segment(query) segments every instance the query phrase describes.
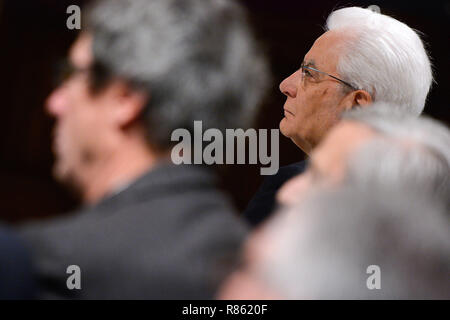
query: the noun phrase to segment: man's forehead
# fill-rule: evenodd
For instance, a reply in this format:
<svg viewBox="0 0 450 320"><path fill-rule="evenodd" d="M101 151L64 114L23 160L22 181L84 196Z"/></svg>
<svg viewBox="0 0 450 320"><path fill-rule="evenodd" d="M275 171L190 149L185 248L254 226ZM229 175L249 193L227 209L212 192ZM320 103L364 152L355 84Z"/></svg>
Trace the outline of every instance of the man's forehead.
<svg viewBox="0 0 450 320"><path fill-rule="evenodd" d="M92 42L93 40L91 35L87 33L81 33L76 40L72 46L69 53L69 57L71 62L76 66L81 68L90 66L93 60L92 47Z"/></svg>
<svg viewBox="0 0 450 320"><path fill-rule="evenodd" d="M326 69L326 71L332 71L335 69L340 53L341 55L343 44L343 39L345 35L341 33L334 31L328 31L323 34L316 40L311 48L305 56L302 64L306 66L310 66L319 69Z"/></svg>
<svg viewBox="0 0 450 320"><path fill-rule="evenodd" d="M371 128L364 124L356 121L346 120L342 120L335 126L331 129L329 133L324 140L322 144L322 149L326 149L332 147L337 150L343 151L347 149L351 149L358 144L368 140L374 136L375 132Z"/></svg>
<svg viewBox="0 0 450 320"><path fill-rule="evenodd" d="M335 126L326 137L322 143L316 148L311 157L311 161L314 161L317 167L325 167L338 165L336 166L340 169L351 153L364 143L373 138L376 133L367 126L361 123L353 121L346 121L344 120Z"/></svg>

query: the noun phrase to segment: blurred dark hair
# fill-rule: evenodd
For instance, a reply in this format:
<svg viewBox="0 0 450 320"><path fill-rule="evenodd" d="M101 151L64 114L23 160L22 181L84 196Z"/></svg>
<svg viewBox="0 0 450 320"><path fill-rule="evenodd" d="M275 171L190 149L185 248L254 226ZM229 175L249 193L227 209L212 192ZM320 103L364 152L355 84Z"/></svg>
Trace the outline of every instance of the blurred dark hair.
<svg viewBox="0 0 450 320"><path fill-rule="evenodd" d="M185 128L193 132L193 120L203 120L203 129L216 128L221 129L248 126L252 120L269 78L265 60L250 31L243 10L232 0L100 0L87 8L85 18L85 30L93 35L94 64L92 68L92 88L97 91L107 84L110 79L117 77L127 81L133 88L147 92L150 98L142 115L151 142L160 147L169 147L171 143L170 138L172 131L178 128Z"/></svg>

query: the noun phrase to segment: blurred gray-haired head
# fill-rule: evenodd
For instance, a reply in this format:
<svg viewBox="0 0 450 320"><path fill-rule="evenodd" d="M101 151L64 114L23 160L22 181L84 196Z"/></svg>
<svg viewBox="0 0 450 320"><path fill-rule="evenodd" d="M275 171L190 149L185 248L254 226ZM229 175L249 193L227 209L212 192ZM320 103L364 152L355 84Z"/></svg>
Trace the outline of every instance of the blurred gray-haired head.
<svg viewBox="0 0 450 320"><path fill-rule="evenodd" d="M194 120L203 120L203 128L226 128L247 127L251 121L268 83L268 69L262 52L258 47L246 21L245 13L237 3L231 0L100 0L87 9L86 31L92 34L94 39L93 48L95 70L101 70L109 76L120 77L133 86L147 92L150 98L143 114L150 140L161 147L169 147L171 132L179 127L193 131Z"/></svg>
<svg viewBox="0 0 450 320"><path fill-rule="evenodd" d="M447 283L450 270L450 217L438 206L426 197L412 195L401 190L385 190L374 187L361 188L355 187L348 187L337 190L316 192L297 205L279 213L266 227L265 241L270 242L271 250L259 264L255 275L269 287L288 299L450 299L450 288ZM379 289L374 288L371 276L375 275L373 268L379 268Z"/></svg>
<svg viewBox="0 0 450 320"><path fill-rule="evenodd" d="M344 120L355 121L367 126L376 133L376 137L359 148L351 155L348 161L346 171L347 182L364 184L375 183L382 187L391 189L402 188L421 193L425 192L443 204L450 208L450 131L446 126L433 119L422 116L418 118L403 115L399 112L392 112L393 108L389 105L378 103L369 108L352 111L343 116Z"/></svg>

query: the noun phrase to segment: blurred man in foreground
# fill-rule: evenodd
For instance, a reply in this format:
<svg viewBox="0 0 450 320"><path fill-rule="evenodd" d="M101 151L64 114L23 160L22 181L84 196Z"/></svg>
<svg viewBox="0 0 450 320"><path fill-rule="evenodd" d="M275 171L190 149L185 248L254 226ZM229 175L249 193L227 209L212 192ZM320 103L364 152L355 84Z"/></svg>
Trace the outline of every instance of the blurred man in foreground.
<svg viewBox="0 0 450 320"><path fill-rule="evenodd" d="M422 112L432 81L431 65L423 44L417 33L405 24L391 17L366 9L355 7L337 9L328 16L326 24L326 32L316 40L311 48L300 63L300 68L287 78L280 85L280 91L287 97L283 108L284 116L280 123L280 130L284 136L288 137L308 156L329 131L338 121L342 112L358 107L364 107L374 102L386 102L395 106L396 110L408 115L418 116ZM276 175L267 177L248 205L244 215L251 225L257 225L273 212L276 203L275 195L281 186L292 177L304 171L307 164L303 161L285 167L281 167Z"/></svg>
<svg viewBox="0 0 450 320"><path fill-rule="evenodd" d="M108 0L97 2L87 11L83 21L88 22L71 49L69 57L70 77L49 96L47 110L56 119L54 148L56 155L55 174L62 181L79 190L86 207L60 219L26 225L19 232L32 251L40 282L40 298L123 299L197 299L212 297L217 285L228 271L245 233L245 229L234 216L228 198L218 191L213 173L200 166L176 166L170 162L171 134L176 128L185 128L192 132L195 120L202 120L204 128L225 128L246 126L265 87L266 67L249 31L241 8L234 1L222 0ZM70 270L81 270L80 288L69 288Z"/></svg>
<svg viewBox="0 0 450 320"><path fill-rule="evenodd" d="M447 213L425 196L411 195L406 184L401 190L383 190L373 187L360 188L355 187L311 193L299 203L277 214L248 241L244 255L244 266L226 282L219 295L221 299L444 299L450 299L448 276L450 269L450 222Z"/></svg>

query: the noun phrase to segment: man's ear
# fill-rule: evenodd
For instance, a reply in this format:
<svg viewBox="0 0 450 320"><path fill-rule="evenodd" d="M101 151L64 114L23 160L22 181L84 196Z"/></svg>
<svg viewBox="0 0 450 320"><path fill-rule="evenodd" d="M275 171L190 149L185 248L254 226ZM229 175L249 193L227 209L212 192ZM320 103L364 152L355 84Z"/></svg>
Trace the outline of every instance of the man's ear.
<svg viewBox="0 0 450 320"><path fill-rule="evenodd" d="M131 88L126 84L122 82L117 82L113 84L116 93L115 95L116 103L114 103L113 118L116 125L120 127L124 127L132 123L139 118L143 110L149 99L149 95L143 91Z"/></svg>
<svg viewBox="0 0 450 320"><path fill-rule="evenodd" d="M373 100L371 96L367 91L363 90L358 90L354 92L354 105L363 107L368 105L372 104Z"/></svg>
<svg viewBox="0 0 450 320"><path fill-rule="evenodd" d="M346 111L353 109L355 107L363 107L372 104L373 100L371 96L367 91L363 90L355 90L357 91L352 91L347 94L344 98L343 103L343 109Z"/></svg>

